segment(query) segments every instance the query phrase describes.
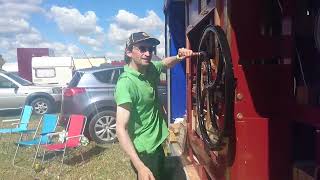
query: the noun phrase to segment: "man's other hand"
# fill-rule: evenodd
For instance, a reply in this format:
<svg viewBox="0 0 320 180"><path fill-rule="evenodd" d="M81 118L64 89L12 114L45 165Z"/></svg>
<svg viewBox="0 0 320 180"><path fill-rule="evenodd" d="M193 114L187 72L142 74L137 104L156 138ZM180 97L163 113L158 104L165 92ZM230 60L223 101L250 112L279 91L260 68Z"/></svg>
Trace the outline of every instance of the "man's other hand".
<svg viewBox="0 0 320 180"><path fill-rule="evenodd" d="M154 176L153 175L149 168L145 166L140 167L142 168L137 169L138 173L138 179L141 180L155 180Z"/></svg>

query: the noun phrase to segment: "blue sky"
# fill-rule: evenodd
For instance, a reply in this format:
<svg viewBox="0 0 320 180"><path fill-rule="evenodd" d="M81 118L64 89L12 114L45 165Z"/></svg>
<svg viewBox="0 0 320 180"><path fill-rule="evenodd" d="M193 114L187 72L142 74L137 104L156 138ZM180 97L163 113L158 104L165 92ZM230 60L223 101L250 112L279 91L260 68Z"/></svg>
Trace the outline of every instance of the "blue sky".
<svg viewBox="0 0 320 180"><path fill-rule="evenodd" d="M0 0L0 53L7 62L16 62L16 48L21 47L31 48L34 47L47 47L53 50L56 56L66 56L81 57L85 56L83 50L89 56L105 56L113 60L121 60L123 55L123 50L125 42L130 33L137 31L145 31L154 36L160 39L161 43L158 47L158 52L159 56L164 56L164 26L163 1L159 0Z"/></svg>

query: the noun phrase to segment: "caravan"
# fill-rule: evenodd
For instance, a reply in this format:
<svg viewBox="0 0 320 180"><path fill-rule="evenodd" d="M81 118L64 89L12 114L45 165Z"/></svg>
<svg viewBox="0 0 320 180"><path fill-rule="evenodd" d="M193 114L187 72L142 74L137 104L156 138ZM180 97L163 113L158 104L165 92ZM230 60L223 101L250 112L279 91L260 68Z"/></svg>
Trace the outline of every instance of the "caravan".
<svg viewBox="0 0 320 180"><path fill-rule="evenodd" d="M75 70L94 67L102 64L107 63L106 58L104 57L77 58L69 57L52 57L45 56L41 57L32 57L32 81L37 84L53 84L61 86L65 86L69 83L72 78L73 72Z"/></svg>
<svg viewBox="0 0 320 180"><path fill-rule="evenodd" d="M53 84L57 85L64 86L70 81L72 77L72 73L74 69L73 57L52 57L44 56L42 57L33 57L32 60L32 81L37 84Z"/></svg>

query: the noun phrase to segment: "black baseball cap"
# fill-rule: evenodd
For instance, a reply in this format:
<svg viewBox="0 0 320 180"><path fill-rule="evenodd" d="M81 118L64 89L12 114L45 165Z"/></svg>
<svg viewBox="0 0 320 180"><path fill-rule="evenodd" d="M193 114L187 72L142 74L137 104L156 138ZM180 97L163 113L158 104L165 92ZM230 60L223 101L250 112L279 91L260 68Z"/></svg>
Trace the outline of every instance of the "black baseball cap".
<svg viewBox="0 0 320 180"><path fill-rule="evenodd" d="M160 43L161 42L157 39L153 37L152 37L146 33L144 32L134 32L136 33L132 33L128 39L126 43L126 48L127 48L134 45L135 44L141 42L145 42L153 46L159 45Z"/></svg>

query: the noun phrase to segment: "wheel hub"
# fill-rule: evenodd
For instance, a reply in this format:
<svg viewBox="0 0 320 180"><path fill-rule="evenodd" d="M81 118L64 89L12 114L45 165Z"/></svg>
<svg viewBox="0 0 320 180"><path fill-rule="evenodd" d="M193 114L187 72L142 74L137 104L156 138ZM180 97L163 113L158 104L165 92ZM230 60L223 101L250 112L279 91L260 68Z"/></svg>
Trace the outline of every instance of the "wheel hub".
<svg viewBox="0 0 320 180"><path fill-rule="evenodd" d="M35 105L35 111L40 114L44 114L47 110L48 108L46 104L42 102L37 102Z"/></svg>

